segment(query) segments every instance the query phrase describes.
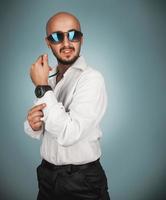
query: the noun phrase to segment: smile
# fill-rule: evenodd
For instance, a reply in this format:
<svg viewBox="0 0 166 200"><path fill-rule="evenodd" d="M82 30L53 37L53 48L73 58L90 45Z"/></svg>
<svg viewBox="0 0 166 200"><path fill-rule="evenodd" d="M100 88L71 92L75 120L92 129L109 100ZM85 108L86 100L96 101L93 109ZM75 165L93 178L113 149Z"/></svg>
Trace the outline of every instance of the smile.
<svg viewBox="0 0 166 200"><path fill-rule="evenodd" d="M69 53L73 51L70 49L65 50L63 52L65 53Z"/></svg>
<svg viewBox="0 0 166 200"><path fill-rule="evenodd" d="M73 47L67 47L69 48L62 47L64 48L60 49L60 52L65 53L69 53L75 50L74 49Z"/></svg>

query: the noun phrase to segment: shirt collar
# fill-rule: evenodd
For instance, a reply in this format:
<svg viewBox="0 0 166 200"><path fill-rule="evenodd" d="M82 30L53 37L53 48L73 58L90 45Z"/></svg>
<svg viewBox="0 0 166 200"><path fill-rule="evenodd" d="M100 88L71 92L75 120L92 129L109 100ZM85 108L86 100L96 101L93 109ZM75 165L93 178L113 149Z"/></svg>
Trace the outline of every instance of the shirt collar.
<svg viewBox="0 0 166 200"><path fill-rule="evenodd" d="M88 67L86 62L83 56L79 56L79 57L71 66L71 68L75 68L83 71Z"/></svg>
<svg viewBox="0 0 166 200"><path fill-rule="evenodd" d="M88 67L85 60L83 56L81 56L83 55L79 56L77 60L69 67L71 68L81 70L83 71ZM51 78L57 75L57 67L53 68L49 73L49 78Z"/></svg>

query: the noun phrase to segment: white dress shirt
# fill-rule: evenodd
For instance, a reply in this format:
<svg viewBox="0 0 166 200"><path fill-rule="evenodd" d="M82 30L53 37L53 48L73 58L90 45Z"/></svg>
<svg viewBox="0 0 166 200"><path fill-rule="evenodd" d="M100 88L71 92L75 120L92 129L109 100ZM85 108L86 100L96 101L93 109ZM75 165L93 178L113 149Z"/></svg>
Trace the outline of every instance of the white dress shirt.
<svg viewBox="0 0 166 200"><path fill-rule="evenodd" d="M89 67L81 55L74 64L68 68L63 77L56 85L55 67L49 74L49 85L52 87L53 91L47 91L43 97L36 100L36 104L46 103L46 106L43 111L44 115L43 119L44 123L44 128L40 131L33 131L26 120L24 124L24 129L27 134L34 138L38 139L42 138L42 143L40 151L41 153L41 157L51 163L56 165L75 164L84 164L98 159L101 155L100 143L99 143L102 133L99 124L105 111L107 103L107 99L104 80L100 72Z"/></svg>

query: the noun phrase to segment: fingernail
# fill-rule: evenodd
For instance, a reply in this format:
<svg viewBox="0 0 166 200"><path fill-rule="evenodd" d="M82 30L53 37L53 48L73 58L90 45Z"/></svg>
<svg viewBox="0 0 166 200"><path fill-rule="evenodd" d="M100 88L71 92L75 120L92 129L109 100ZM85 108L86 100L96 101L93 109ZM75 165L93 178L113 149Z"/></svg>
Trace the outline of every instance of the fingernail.
<svg viewBox="0 0 166 200"><path fill-rule="evenodd" d="M43 117L39 119L42 121L44 121L44 117Z"/></svg>

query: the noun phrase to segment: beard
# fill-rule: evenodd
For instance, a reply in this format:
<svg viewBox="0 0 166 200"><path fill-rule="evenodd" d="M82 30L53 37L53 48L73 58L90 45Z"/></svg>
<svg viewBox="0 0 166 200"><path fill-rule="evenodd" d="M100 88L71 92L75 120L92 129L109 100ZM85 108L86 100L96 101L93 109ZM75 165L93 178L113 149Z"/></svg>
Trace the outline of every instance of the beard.
<svg viewBox="0 0 166 200"><path fill-rule="evenodd" d="M57 54L57 53L53 51L53 48L52 51L57 60L59 64L66 65L72 65L78 58L80 53L80 49L79 47L77 54L73 57L68 59L64 59L62 58L58 55ZM74 47L71 47L67 49L72 49L74 51L75 50ZM64 47L60 49L60 52L66 48Z"/></svg>
<svg viewBox="0 0 166 200"><path fill-rule="evenodd" d="M63 59L58 56L54 54L57 59L58 63L64 65L71 65L78 59L79 55L79 54L74 56L73 58L69 59Z"/></svg>

